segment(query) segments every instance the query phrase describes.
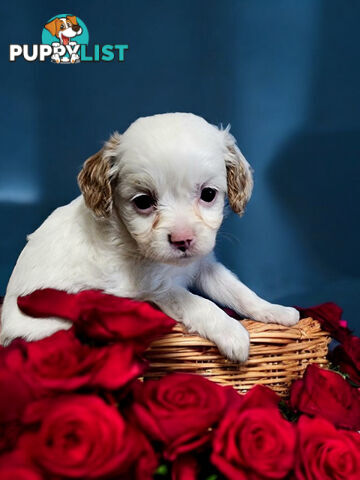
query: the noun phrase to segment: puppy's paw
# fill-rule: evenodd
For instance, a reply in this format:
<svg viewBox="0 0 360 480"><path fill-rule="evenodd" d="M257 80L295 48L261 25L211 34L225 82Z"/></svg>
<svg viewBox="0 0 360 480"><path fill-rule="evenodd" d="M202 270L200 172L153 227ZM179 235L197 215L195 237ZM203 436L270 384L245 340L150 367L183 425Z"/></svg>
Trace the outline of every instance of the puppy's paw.
<svg viewBox="0 0 360 480"><path fill-rule="evenodd" d="M224 326L220 333L212 338L221 353L230 360L236 362L244 362L248 359L250 343L248 331L237 321L230 318L231 321L224 322Z"/></svg>
<svg viewBox="0 0 360 480"><path fill-rule="evenodd" d="M58 64L60 63L60 58L58 54L53 54L51 57L51 61Z"/></svg>
<svg viewBox="0 0 360 480"><path fill-rule="evenodd" d="M272 323L279 324L285 326L292 326L298 323L300 316L299 312L295 309L291 307L286 307L279 305L273 304L269 304L260 310L253 316L254 320L260 321L266 323Z"/></svg>

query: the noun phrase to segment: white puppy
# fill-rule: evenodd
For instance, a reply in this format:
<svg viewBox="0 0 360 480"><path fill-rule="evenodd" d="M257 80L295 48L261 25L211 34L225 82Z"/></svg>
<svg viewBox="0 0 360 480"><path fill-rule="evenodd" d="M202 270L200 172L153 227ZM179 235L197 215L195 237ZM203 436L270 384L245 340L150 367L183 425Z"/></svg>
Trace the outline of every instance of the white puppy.
<svg viewBox="0 0 360 480"><path fill-rule="evenodd" d="M271 304L256 295L215 259L213 253L217 232L222 222L224 204L226 193L232 210L241 215L251 194L253 184L251 170L228 129L219 129L197 116L185 112L141 118L134 122L123 135L115 133L98 153L88 159L79 175L79 183L82 195L67 205L56 209L35 232L28 236L28 242L19 258L9 282L3 306L1 340L4 345L19 336L31 340L48 336L60 329L70 328L70 324L60 319L35 319L22 314L17 307L17 297L47 287L74 292L86 289L101 289L110 294L155 302L164 312L190 329L215 342L222 353L232 360L243 361L248 357L249 337L245 328L211 301L189 292L187 287L195 287L207 296L245 316L263 322L271 322L292 326L300 319L296 309Z"/></svg>

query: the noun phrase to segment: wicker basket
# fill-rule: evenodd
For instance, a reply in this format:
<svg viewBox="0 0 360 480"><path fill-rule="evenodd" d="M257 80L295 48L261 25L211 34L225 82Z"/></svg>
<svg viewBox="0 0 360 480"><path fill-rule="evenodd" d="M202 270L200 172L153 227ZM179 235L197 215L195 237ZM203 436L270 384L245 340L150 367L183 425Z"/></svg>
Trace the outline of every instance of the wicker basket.
<svg viewBox="0 0 360 480"><path fill-rule="evenodd" d="M250 333L250 359L244 364L234 363L224 358L213 343L194 334L189 334L179 323L173 331L152 344L147 354L151 366L145 378L158 378L170 372L198 373L222 385L231 385L240 392L245 392L256 384L267 385L283 397L288 395L290 385L294 379L301 377L309 363L316 363L323 367L327 367L326 357L330 340L329 334L321 329L319 323L311 318L302 319L295 327L286 327L274 324L266 324L244 319L242 323Z"/></svg>

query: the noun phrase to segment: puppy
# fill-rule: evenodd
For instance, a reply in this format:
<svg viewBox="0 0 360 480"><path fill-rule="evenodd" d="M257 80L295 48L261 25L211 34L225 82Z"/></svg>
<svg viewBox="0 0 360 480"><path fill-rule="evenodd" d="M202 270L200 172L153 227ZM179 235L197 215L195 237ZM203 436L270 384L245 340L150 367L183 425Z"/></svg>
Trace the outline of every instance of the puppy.
<svg viewBox="0 0 360 480"><path fill-rule="evenodd" d="M76 45L76 42L70 40L77 36L82 34L82 28L78 24L76 16L69 15L61 18L56 18L50 22L45 25L45 29L47 29L51 34L59 39L59 42L53 42L52 46L62 45L66 46L68 45L72 46ZM54 53L51 58L55 63L68 63L69 61L72 63L77 63L79 60L79 55L73 52L70 59L64 55L61 59L59 53Z"/></svg>
<svg viewBox="0 0 360 480"><path fill-rule="evenodd" d="M100 289L110 294L153 302L166 313L192 330L215 342L221 352L231 360L244 361L248 358L249 344L248 332L239 322L229 316L212 301L189 292L188 288L193 287L218 303L230 307L240 314L258 321L292 326L300 319L296 309L272 304L260 298L215 259L213 252L217 231L222 223L225 195L235 213L242 215L251 194L253 183L251 170L228 129L219 129L197 116L187 113L173 113L140 118L131 125L122 136L115 132L101 150L86 161L78 177L82 195L67 205L56 209L35 232L28 236L28 242L21 254L10 279L4 301L2 316L1 341L5 345L18 336L32 341L48 336L61 329L68 329L71 324L58 318L36 319L24 315L17 307L17 297L47 287L74 292L86 289Z"/></svg>

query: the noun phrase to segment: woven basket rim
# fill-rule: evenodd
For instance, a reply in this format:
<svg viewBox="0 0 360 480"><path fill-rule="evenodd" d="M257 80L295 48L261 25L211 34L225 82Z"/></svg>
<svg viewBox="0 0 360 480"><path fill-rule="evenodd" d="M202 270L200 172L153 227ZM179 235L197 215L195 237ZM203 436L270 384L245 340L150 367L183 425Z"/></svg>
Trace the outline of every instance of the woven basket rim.
<svg viewBox="0 0 360 480"><path fill-rule="evenodd" d="M213 342L200 336L194 332L190 332L181 324L177 324L170 333L152 343L147 353L150 364L150 370L145 374L145 378L159 378L168 373L178 372L195 373L200 374L222 385L231 385L242 394L257 384L267 385L285 398L288 394L292 381L302 376L308 364L316 363L325 368L328 363L326 357L330 340L330 334L322 329L319 322L310 317L299 320L296 325L289 327L276 324L267 324L247 319L239 320L248 331L250 336L250 355L248 360L243 363L232 362L224 357Z"/></svg>

